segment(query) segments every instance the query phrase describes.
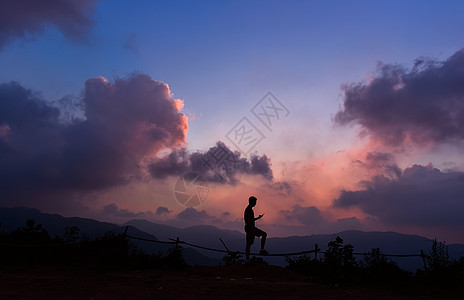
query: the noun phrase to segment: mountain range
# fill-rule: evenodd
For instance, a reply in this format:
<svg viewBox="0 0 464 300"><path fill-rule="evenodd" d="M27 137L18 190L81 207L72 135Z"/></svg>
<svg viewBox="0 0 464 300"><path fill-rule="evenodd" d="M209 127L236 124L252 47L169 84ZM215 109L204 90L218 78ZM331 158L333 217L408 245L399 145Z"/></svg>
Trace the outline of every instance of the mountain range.
<svg viewBox="0 0 464 300"><path fill-rule="evenodd" d="M98 237L109 231L116 233L124 232L128 226L128 235L146 239L167 241L171 238L178 238L189 243L217 249L225 250L222 240L231 251L243 251L245 247L245 235L241 232L233 230L222 229L209 225L200 225L183 228L179 228L138 219L129 221L121 225L98 221L93 219L74 217L64 217L57 214L43 213L36 209L20 207L22 208L0 208L0 231L10 232L26 224L27 219L34 219L38 224L42 224L52 237L63 236L66 226L76 226L80 228L80 234L93 238ZM355 252L366 252L374 248L380 248L383 253L392 254L419 254L421 250L428 251L432 245L432 240L424 237L393 232L365 232L354 230L350 230L332 234L318 234L307 236L272 237L267 239L266 247L270 253L283 253L313 250L316 243L323 252L327 247L328 242L339 236L344 240L344 244L352 244ZM192 265L219 265L224 253L211 251L185 246L183 254L187 262ZM131 240L135 245L147 253L165 253L173 245L136 240ZM410 270L420 269L423 265L421 257L408 257L406 258L394 258L400 267ZM464 255L464 244L452 244L447 246L451 258L458 258ZM285 257L265 257L269 263L277 265L285 265ZM251 251L256 253L259 249L259 243L257 239Z"/></svg>

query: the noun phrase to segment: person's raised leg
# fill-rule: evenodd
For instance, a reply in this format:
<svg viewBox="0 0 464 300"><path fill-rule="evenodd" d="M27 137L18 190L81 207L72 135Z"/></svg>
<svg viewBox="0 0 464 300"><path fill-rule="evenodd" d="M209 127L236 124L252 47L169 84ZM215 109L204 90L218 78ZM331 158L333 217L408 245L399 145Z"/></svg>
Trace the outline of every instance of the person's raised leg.
<svg viewBox="0 0 464 300"><path fill-rule="evenodd" d="M267 251L265 249L265 245L266 241L267 233L264 232L261 238L261 251L259 252L264 253L268 254L267 253Z"/></svg>
<svg viewBox="0 0 464 300"><path fill-rule="evenodd" d="M248 264L249 260L250 252L251 244L247 242L246 245L246 261Z"/></svg>

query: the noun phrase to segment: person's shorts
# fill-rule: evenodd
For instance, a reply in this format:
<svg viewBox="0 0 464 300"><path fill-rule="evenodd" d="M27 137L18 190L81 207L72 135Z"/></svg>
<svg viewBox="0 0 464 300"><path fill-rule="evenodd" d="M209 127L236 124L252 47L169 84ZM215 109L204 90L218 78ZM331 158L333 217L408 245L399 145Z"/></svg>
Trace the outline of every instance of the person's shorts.
<svg viewBox="0 0 464 300"><path fill-rule="evenodd" d="M249 228L245 226L246 238L247 244L253 244L254 242L255 237L260 237L265 235L266 233L260 229L256 227L251 227Z"/></svg>

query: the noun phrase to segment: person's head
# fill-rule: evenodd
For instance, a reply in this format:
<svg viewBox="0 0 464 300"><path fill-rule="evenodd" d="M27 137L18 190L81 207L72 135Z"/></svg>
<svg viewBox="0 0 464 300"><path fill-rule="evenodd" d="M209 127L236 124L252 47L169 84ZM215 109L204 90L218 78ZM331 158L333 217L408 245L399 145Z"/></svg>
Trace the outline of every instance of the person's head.
<svg viewBox="0 0 464 300"><path fill-rule="evenodd" d="M250 196L249 199L249 205L254 206L255 206L257 202L257 198L254 196Z"/></svg>

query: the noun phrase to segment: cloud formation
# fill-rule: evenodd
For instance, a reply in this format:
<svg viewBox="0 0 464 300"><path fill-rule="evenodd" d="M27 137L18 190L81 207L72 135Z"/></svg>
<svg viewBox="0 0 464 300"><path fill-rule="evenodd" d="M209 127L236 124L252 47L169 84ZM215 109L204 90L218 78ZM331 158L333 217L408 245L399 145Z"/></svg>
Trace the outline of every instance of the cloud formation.
<svg viewBox="0 0 464 300"><path fill-rule="evenodd" d="M145 168L143 161L166 149L184 146L188 125L188 118L180 112L182 101L173 99L167 84L153 80L147 74L134 74L126 78L118 78L112 83L101 77L90 79L86 82L81 101L84 119L75 119L68 122L60 122L60 109L51 105L36 93L14 82L0 85L0 200L9 201L30 196L39 197L41 193L50 196L60 191L85 191L96 190L123 184L140 177L141 171Z"/></svg>
<svg viewBox="0 0 464 300"><path fill-rule="evenodd" d="M186 209L177 214L177 218L180 219L185 219L197 221L202 221L209 220L214 218L214 216L209 215L205 210L197 211L195 208L191 207L187 207Z"/></svg>
<svg viewBox="0 0 464 300"><path fill-rule="evenodd" d="M152 156L164 149L179 147L184 144L188 127L186 115L179 113L181 100L176 100L171 97L169 87L164 83L152 80L147 74L135 74L126 79L117 79L113 84L101 77L88 80L85 85L84 99L86 120L68 127L64 133L66 144L63 150L66 163L62 177L65 183L87 189L100 188L123 183L139 175L142 160L148 156Z"/></svg>
<svg viewBox="0 0 464 300"><path fill-rule="evenodd" d="M171 213L173 211L170 211L167 207L159 206L156 211L156 215L167 215Z"/></svg>
<svg viewBox="0 0 464 300"><path fill-rule="evenodd" d="M133 212L129 210L119 208L115 203L111 203L103 207L102 212L103 215L109 215L118 217L123 218L137 218L150 216L153 214L149 211L145 212Z"/></svg>
<svg viewBox="0 0 464 300"><path fill-rule="evenodd" d="M464 210L464 202L462 198L464 194L464 172L442 172L429 164L425 166L417 165L404 169L400 177L394 179L379 175L374 177L369 180L362 182L363 189L355 191L342 191L340 196L334 202L334 207L341 208L358 207L386 224L395 225L426 226L441 226L464 229L464 220L461 215Z"/></svg>
<svg viewBox="0 0 464 300"><path fill-rule="evenodd" d="M401 168L399 168L395 162L393 154L386 152L371 151L366 153L364 161L360 160L356 160L355 163L359 166L375 174L382 174L390 178L397 178L401 176L402 172Z"/></svg>
<svg viewBox="0 0 464 300"><path fill-rule="evenodd" d="M16 38L23 38L29 35L34 35L42 33L47 25L54 25L66 36L75 39L81 39L93 24L90 14L93 12L93 8L97 0L48 0L44 1L28 0L4 0L0 2L0 50L8 42Z"/></svg>
<svg viewBox="0 0 464 300"><path fill-rule="evenodd" d="M323 223L325 221L319 209L315 206L303 207L298 204L293 206L292 210L281 210L281 212L285 217L285 219L290 221L297 220L300 224L308 226L309 225L314 225Z"/></svg>
<svg viewBox="0 0 464 300"><path fill-rule="evenodd" d="M343 107L335 116L334 120L337 125L345 125L350 123L359 124L362 129L362 133L388 146L398 147L410 142L414 145L432 145L440 143L464 140L464 48L442 62L427 60L417 60L413 68L409 69L399 65L388 64L379 66L378 73L370 83L359 83L347 84L344 88L345 95Z"/></svg>
<svg viewBox="0 0 464 300"><path fill-rule="evenodd" d="M234 184L238 181L237 176L241 174L260 175L271 182L273 175L271 167L270 158L265 155L260 156L252 155L250 159L241 156L239 151L231 151L223 142L219 141L216 145L203 152L198 151L191 153L185 148L179 149L173 149L168 155L153 162L149 166L149 171L153 178L158 179L162 179L169 176L180 175L190 172L198 174L201 180L212 182Z"/></svg>

